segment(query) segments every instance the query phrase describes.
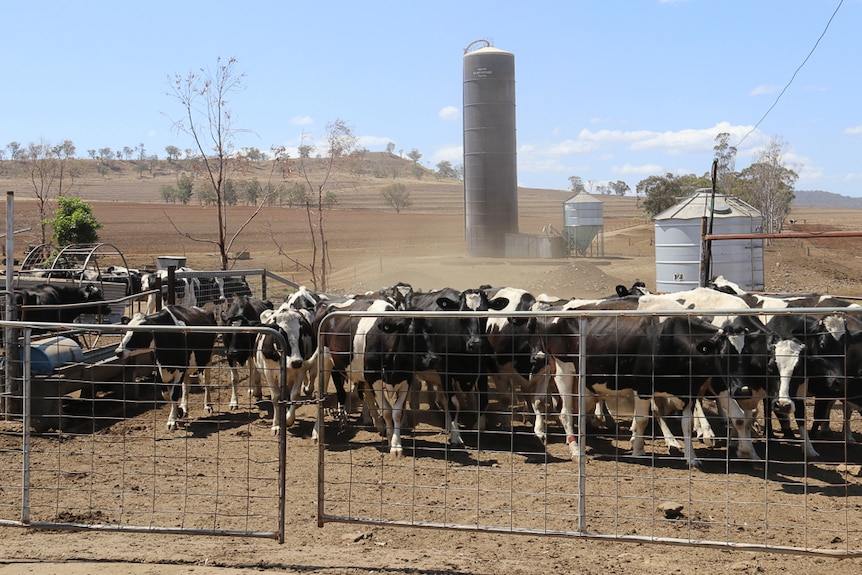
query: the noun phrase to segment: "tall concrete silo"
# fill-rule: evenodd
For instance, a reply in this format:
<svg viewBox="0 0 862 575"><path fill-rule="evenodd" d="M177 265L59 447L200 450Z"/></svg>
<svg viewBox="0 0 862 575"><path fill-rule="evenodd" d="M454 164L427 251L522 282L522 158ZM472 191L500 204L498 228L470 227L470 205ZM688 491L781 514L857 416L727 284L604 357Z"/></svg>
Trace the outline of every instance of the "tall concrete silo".
<svg viewBox="0 0 862 575"><path fill-rule="evenodd" d="M486 39L471 43L465 50L463 60L464 175L465 197L465 233L468 257L504 257L506 233L518 233L514 54L493 47Z"/></svg>

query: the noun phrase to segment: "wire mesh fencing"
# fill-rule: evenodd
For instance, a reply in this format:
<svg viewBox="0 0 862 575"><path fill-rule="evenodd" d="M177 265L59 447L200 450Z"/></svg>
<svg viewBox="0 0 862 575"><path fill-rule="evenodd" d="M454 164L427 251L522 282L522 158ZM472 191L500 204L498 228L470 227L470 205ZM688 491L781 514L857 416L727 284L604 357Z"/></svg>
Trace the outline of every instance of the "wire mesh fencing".
<svg viewBox="0 0 862 575"><path fill-rule="evenodd" d="M191 362L172 366L185 373L188 396L174 430L166 429L170 400L180 400L180 385L165 387L159 373L166 367L150 348L137 351L124 360L115 351L127 331L159 330L175 337L176 351L184 351L191 332L208 332L217 337L227 331L259 334L261 328L76 325L77 331L98 334L99 347L80 351L77 338L30 332L35 325L15 323L23 332L20 358L3 366L10 375L4 395L4 420L0 424L0 524L40 528L210 534L271 538L283 541L285 434L273 436L271 429L272 405L267 399L247 396L247 374L242 378L238 405L232 406L231 372L224 358L224 350L216 346L208 379Z"/></svg>
<svg viewBox="0 0 862 575"><path fill-rule="evenodd" d="M855 411L858 381L853 337L844 339L838 350L822 351L816 361L826 361L838 371L828 378L816 369L813 355L799 357L795 368L783 371L772 331L756 333L709 326L689 312L667 313L604 311L485 313L488 318L524 317L534 330L510 334L502 350L521 350L522 378L491 371L485 398L479 370L449 373L449 387L441 379L446 360L415 378L405 400L401 455L392 452L385 428L380 431L359 416L365 399L353 394L347 420L330 417L320 450L318 523L348 522L755 549L856 557L862 552L862 453L856 442L862 423ZM775 407L781 381L793 381L791 395L803 409L790 414ZM340 312L355 317L349 336L370 335L368 315L361 312ZM854 323L855 310L780 311L790 316L839 314ZM820 429L816 437L808 441L798 427ZM526 336L540 345L522 346L514 339ZM460 329L431 338L462 338ZM381 349L365 348L365 359L383 354ZM339 328L322 326L322 342ZM508 364L504 351L495 355L497 367ZM691 456L685 449L686 427L690 433ZM458 434L450 422L458 406ZM397 393L389 386L390 403L395 405ZM821 336L801 329L800 338ZM472 312L448 313L463 320ZM847 435L841 431L847 413ZM814 382L829 379L826 388ZM755 317L765 312L740 312ZM748 440L754 452L744 450Z"/></svg>

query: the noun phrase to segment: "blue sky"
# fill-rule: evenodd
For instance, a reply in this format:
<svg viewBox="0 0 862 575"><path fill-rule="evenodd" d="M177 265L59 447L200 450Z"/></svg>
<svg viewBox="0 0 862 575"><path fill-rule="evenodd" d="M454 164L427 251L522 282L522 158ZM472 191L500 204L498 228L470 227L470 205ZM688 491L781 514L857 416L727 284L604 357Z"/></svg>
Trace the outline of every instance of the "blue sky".
<svg viewBox="0 0 862 575"><path fill-rule="evenodd" d="M145 146L147 153L164 157L166 145L192 148L188 137L173 130L171 119L182 115L181 105L169 94L169 79L234 56L245 76L243 90L229 97L235 127L248 129L236 138L236 147L298 146L304 137L321 139L326 124L340 118L348 124L366 149L382 152L389 141L406 154L415 147L422 154L421 163L432 168L442 160L462 164L462 67L464 49L475 40L486 39L515 56L519 186L567 190L570 175L595 183L623 180L632 188L649 175L708 173L717 132L730 132L732 145L738 145L737 170L750 165L769 138L780 137L786 144L785 163L799 174L797 190L817 189L862 197L862 77L857 64L862 54L862 0L742 0L534 1L404 2L368 0L317 2L277 1L237 2L100 2L82 1L4 2L0 144L73 141L81 158L91 149ZM775 101L826 29L824 37L781 97Z"/></svg>

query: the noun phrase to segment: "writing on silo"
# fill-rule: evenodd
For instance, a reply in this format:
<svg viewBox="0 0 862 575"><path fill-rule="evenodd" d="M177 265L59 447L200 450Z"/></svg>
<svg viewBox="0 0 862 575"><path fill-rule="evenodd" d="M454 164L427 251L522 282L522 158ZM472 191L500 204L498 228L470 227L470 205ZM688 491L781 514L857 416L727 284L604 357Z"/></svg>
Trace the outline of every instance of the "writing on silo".
<svg viewBox="0 0 862 575"><path fill-rule="evenodd" d="M463 62L464 176L465 198L465 233L468 257L503 257L505 253L505 235L518 232L517 175L514 54L492 47L488 41L479 41L471 44L465 51Z"/></svg>

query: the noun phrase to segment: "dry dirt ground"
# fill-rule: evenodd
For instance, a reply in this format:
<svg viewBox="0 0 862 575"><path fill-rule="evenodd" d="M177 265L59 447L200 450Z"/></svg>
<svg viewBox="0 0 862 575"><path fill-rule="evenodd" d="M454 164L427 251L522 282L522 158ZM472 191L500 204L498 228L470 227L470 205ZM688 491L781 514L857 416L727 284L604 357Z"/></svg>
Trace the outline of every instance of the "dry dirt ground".
<svg viewBox="0 0 862 575"><path fill-rule="evenodd" d="M312 414L300 411L301 431L288 437L289 468L286 543L280 546L272 541L224 537L121 533L42 531L2 526L4 549L0 554L0 573L33 573L215 574L270 572L345 575L363 573L438 573L543 575L547 573L724 573L849 574L862 572L861 560L790 555L772 552L700 548L594 540L336 524L316 527L315 481L317 448L308 436ZM541 261L472 259L464 256L462 217L455 212L396 213L364 210L334 210L329 217L329 237L333 271L328 291L347 292L375 289L404 281L424 290L446 286L464 289L482 284L507 285L560 296L592 296L612 294L615 285L641 280L653 286L655 275L651 225L638 224L627 210L616 216L606 208L604 257ZM184 255L193 269L214 269L213 246L180 236L166 221L168 214L180 229L195 237L211 236L212 210L203 208L95 201L94 214L105 225L101 239L122 249L130 266L154 265L156 255ZM766 251L767 288L779 292L828 292L843 295L862 295L862 253L858 239L777 240ZM238 243L234 251L249 250L252 259L237 262L237 268L266 268L302 284L308 281L307 275L276 253L276 243L302 260L308 243L304 214L298 210L275 208L265 213ZM806 208L794 212L797 230L862 230L862 213ZM521 216L521 232L539 233L548 222L560 227L557 212ZM731 500L763 500L760 494L745 494L748 473L734 468ZM16 229L35 222L33 206L21 201L16 207ZM163 434L160 417L140 422L140 434ZM373 436L362 431L350 440L374 444ZM251 433L265 438L269 429L255 422ZM556 460L550 471L567 469L571 462ZM756 481L753 490L764 488Z"/></svg>

